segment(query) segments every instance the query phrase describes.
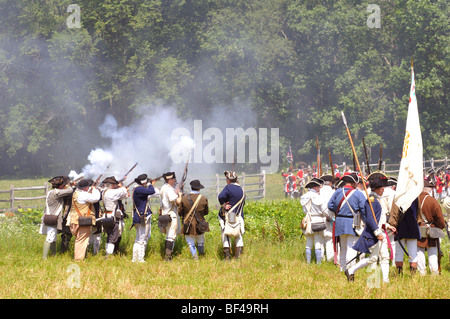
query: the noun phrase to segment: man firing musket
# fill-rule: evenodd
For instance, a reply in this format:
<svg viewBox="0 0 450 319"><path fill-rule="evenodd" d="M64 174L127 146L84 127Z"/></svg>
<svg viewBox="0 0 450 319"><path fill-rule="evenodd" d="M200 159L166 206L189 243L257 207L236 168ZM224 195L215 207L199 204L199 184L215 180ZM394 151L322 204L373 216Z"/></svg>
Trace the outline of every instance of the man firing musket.
<svg viewBox="0 0 450 319"><path fill-rule="evenodd" d="M188 159L184 171L181 183L177 185L175 172L168 172L163 175L165 183L161 188L160 193L161 202L160 203L160 215L158 219L158 226L161 232L166 234L165 249L165 261L172 261L172 254L177 235L181 233L181 225L177 206L181 204L181 200L183 193L183 188L187 177L189 158Z"/></svg>

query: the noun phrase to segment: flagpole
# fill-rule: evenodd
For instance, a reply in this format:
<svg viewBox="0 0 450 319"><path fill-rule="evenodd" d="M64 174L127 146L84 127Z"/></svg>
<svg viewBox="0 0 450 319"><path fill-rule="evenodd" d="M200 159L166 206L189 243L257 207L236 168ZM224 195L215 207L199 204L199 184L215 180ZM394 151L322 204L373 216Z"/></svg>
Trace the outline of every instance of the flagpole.
<svg viewBox="0 0 450 319"><path fill-rule="evenodd" d="M346 119L343 111L341 111L342 116L344 124L346 128L350 143L351 143L351 145L353 153L357 166L358 169L362 179L364 188L371 211L376 224L378 224L378 222L375 215L374 210L371 203L369 199L369 195L364 181L363 176L359 163L356 153L355 149L350 132L349 128L348 127Z"/></svg>

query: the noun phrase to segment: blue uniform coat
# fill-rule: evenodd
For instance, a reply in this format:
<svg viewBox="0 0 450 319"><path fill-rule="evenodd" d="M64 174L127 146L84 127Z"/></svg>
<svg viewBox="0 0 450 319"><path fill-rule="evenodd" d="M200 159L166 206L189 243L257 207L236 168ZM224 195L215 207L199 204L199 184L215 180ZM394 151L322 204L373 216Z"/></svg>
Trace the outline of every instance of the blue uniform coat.
<svg viewBox="0 0 450 319"><path fill-rule="evenodd" d="M155 194L155 190L153 186L149 185L147 188L143 186L138 186L134 189L132 197L134 203L133 216L133 224L140 223L140 219L139 215L136 211L136 207L137 208L140 214L144 214L147 204L147 200L148 196ZM147 216L151 214L153 214L152 213L149 207L145 215Z"/></svg>
<svg viewBox="0 0 450 319"><path fill-rule="evenodd" d="M378 224L380 220L382 209L381 205L377 198L371 197L375 199L372 203L372 207L374 211L377 220L375 221L368 201L366 199L365 205L365 209L362 215L362 219L365 224L364 230L354 246L352 248L359 252L371 254L369 248L376 244L378 241L374 233L375 230L379 229Z"/></svg>
<svg viewBox="0 0 450 319"><path fill-rule="evenodd" d="M232 183L225 186L221 193L219 194L218 199L220 204L222 205L227 202L233 207L234 205L240 201L244 193L242 188L237 184ZM236 208L235 213L240 215L243 219L244 218L243 207L245 203L245 197L244 199L241 206ZM222 218L224 217L219 215L220 217Z"/></svg>
<svg viewBox="0 0 450 319"><path fill-rule="evenodd" d="M358 236L353 228L353 215L348 205L350 205L355 213L363 213L365 209L364 207L366 199L362 192L355 190L347 202L343 202L337 215L335 219L335 237L346 234L356 236ZM353 187L347 186L343 187L343 188L336 190L330 199L328 203L328 209L333 212L336 213L338 207L340 202L344 195L348 190Z"/></svg>

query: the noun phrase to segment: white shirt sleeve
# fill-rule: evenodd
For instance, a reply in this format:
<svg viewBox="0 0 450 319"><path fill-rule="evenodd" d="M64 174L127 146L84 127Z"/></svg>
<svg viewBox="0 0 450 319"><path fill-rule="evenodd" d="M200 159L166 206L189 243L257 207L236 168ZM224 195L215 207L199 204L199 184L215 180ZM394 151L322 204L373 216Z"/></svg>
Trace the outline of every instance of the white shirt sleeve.
<svg viewBox="0 0 450 319"><path fill-rule="evenodd" d="M98 202L100 199L100 194L99 190L95 188L96 189L93 189L91 193L83 191L82 191L79 193L77 201L81 204L92 203Z"/></svg>

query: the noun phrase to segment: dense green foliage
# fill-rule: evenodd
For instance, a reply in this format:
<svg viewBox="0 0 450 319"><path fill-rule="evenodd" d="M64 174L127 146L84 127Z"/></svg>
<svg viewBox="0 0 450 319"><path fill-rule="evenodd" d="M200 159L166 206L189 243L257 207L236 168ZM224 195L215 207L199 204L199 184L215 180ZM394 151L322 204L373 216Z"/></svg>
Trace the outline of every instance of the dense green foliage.
<svg viewBox="0 0 450 319"><path fill-rule="evenodd" d="M366 10L371 1L349 0L332 1L306 0L169 0L75 1L81 7L81 28L68 28L66 21L70 14L66 9L73 1L61 0L28 1L24 0L0 0L0 121L2 129L0 133L0 175L51 175L84 162L90 150L102 140L97 128L107 113L114 115L120 125L129 125L138 115L135 111L142 105L156 103L176 106L179 117L200 119L216 106L247 105L256 113L258 127L280 127L282 153L290 143L296 160L314 161L314 140L317 135L324 150L330 148L336 162L348 159L351 152L340 115L341 110L345 111L358 151L362 154L360 137L364 137L370 149L383 143L385 160L399 161L401 153L409 94L410 76L410 59L414 58L418 100L426 157L444 158L450 145L448 92L450 88L450 43L448 2L444 0L392 0L379 2L381 28L368 28L367 19L372 13Z"/></svg>

